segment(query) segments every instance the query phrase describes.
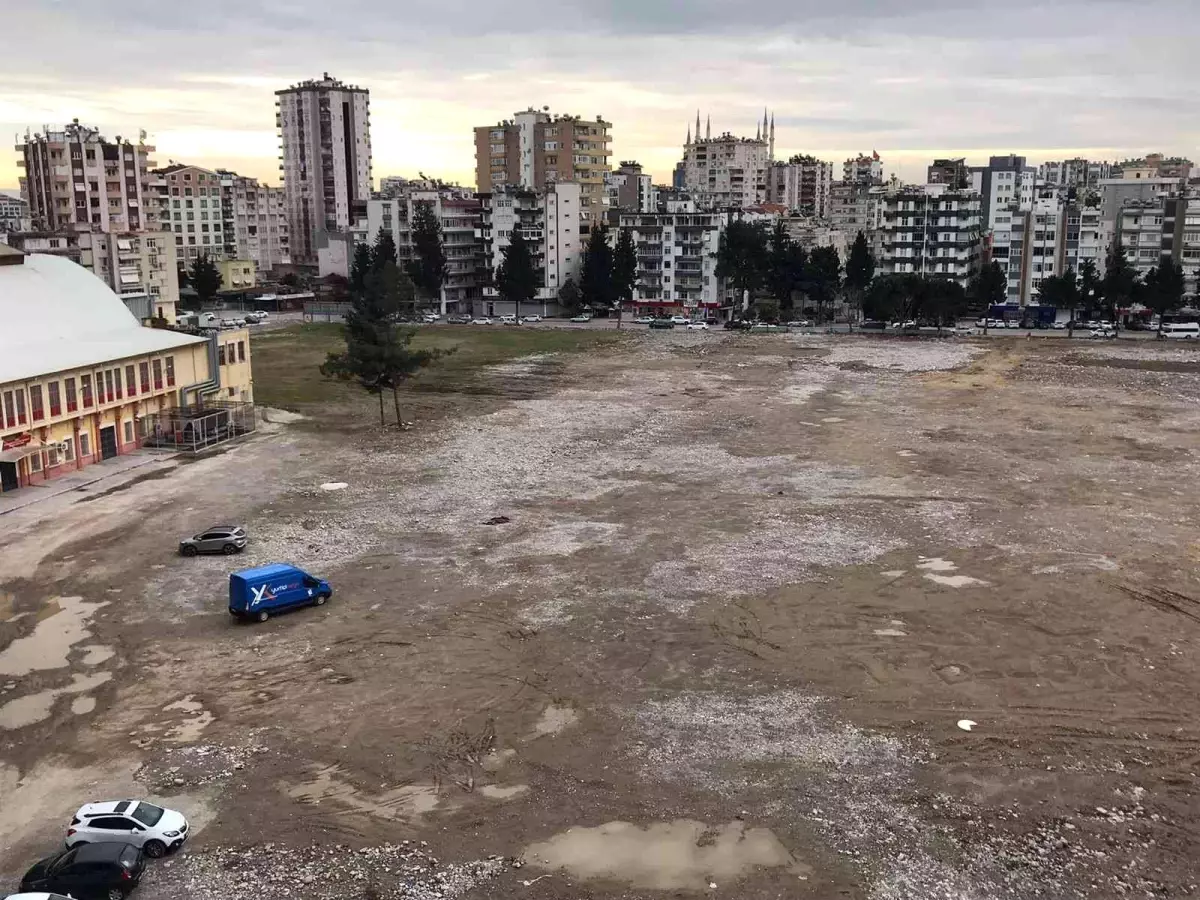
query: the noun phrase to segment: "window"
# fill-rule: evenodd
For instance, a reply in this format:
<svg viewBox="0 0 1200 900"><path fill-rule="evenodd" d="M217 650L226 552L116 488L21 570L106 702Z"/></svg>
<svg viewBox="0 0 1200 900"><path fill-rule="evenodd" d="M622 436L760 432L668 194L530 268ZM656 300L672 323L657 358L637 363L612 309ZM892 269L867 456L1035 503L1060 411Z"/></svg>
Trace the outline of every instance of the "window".
<svg viewBox="0 0 1200 900"><path fill-rule="evenodd" d="M82 457L90 456L90 435L86 432L81 432L79 436L79 455Z"/></svg>
<svg viewBox="0 0 1200 900"><path fill-rule="evenodd" d="M150 390L149 369L148 362L141 362L139 365L139 373L140 391L147 394Z"/></svg>
<svg viewBox="0 0 1200 900"><path fill-rule="evenodd" d="M127 365L125 368L125 382L130 397L136 396L135 370L133 365Z"/></svg>
<svg viewBox="0 0 1200 900"><path fill-rule="evenodd" d="M74 378L69 377L64 380L66 405L67 412L73 412L77 410L76 382Z"/></svg>
<svg viewBox="0 0 1200 900"><path fill-rule="evenodd" d="M19 424L26 424L27 420L26 416L25 399L24 391L18 390L15 395L16 405L16 416Z"/></svg>
<svg viewBox="0 0 1200 900"><path fill-rule="evenodd" d="M134 439L133 430L133 423L131 419L124 422L124 439L125 443L132 443Z"/></svg>
<svg viewBox="0 0 1200 900"><path fill-rule="evenodd" d="M113 370L105 370L103 374L104 378L105 387L104 391L105 395L105 402L109 403L113 402L115 398L113 374ZM98 376L98 394L99 392L99 374Z"/></svg>
<svg viewBox="0 0 1200 900"><path fill-rule="evenodd" d="M62 441L63 449L63 461L71 461L74 459L73 444L73 438L68 438Z"/></svg>
<svg viewBox="0 0 1200 900"><path fill-rule="evenodd" d="M172 388L175 384L175 378L174 361L172 356L165 357L166 378L167 385Z"/></svg>
<svg viewBox="0 0 1200 900"><path fill-rule="evenodd" d="M34 385L29 387L29 393L30 411L33 421L38 421L44 419L44 413L42 389L41 385Z"/></svg>
<svg viewBox="0 0 1200 900"><path fill-rule="evenodd" d="M14 395L12 391L5 391L3 397L3 405L5 413L5 423L6 427L13 427L16 423L15 414Z"/></svg>
<svg viewBox="0 0 1200 900"><path fill-rule="evenodd" d="M162 364L161 360L155 358L152 363L155 390L161 390L163 387Z"/></svg>
<svg viewBox="0 0 1200 900"><path fill-rule="evenodd" d="M40 472L42 469L41 453L34 453L28 456L30 468L32 472Z"/></svg>
<svg viewBox="0 0 1200 900"><path fill-rule="evenodd" d="M243 363L245 360L245 350L244 341L237 341L238 361Z"/></svg>
<svg viewBox="0 0 1200 900"><path fill-rule="evenodd" d="M118 400L123 399L122 378L122 373L119 367L112 370L112 372L115 388L115 395Z"/></svg>
<svg viewBox="0 0 1200 900"><path fill-rule="evenodd" d="M52 418L61 414L60 389L59 381L49 383L47 387L50 412Z"/></svg>
<svg viewBox="0 0 1200 900"><path fill-rule="evenodd" d="M218 362L219 366L223 366L226 364L225 359L225 345L223 344L218 347Z"/></svg>
<svg viewBox="0 0 1200 900"><path fill-rule="evenodd" d="M82 397L82 404L84 408L93 406L92 385L92 380L91 375L80 375L80 385Z"/></svg>

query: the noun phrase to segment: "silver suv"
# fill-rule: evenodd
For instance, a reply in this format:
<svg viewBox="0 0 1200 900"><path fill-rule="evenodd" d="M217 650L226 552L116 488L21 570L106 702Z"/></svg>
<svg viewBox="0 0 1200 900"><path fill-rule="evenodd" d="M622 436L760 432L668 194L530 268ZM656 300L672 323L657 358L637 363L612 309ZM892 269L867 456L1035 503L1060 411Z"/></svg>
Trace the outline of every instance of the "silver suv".
<svg viewBox="0 0 1200 900"><path fill-rule="evenodd" d="M179 547L180 555L193 556L199 553L218 553L231 554L241 552L245 548L247 541L247 532L244 526L220 525L211 527L192 537L181 541Z"/></svg>

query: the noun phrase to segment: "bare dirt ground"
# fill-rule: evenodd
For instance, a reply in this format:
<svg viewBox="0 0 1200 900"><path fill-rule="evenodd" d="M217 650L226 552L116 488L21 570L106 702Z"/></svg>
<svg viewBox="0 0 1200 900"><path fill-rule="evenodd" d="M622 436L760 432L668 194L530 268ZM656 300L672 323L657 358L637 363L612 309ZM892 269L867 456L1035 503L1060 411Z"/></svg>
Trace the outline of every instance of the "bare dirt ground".
<svg viewBox="0 0 1200 900"><path fill-rule="evenodd" d="M739 898L1079 898L1192 896L1200 876L1197 535L1200 415L1200 354L1172 347L1050 347L1025 340L966 342L654 332L592 354L557 353L488 366L467 396L446 388L405 397L418 426L408 432L345 426L346 408L309 407L307 420L270 425L243 446L102 496L0 524L0 886L56 847L78 803L119 795L151 795L190 814L196 833L183 852L153 867L138 893L142 900L442 897L606 898L705 895ZM253 626L230 623L224 597L230 568L288 560L332 581L334 601ZM179 536L231 518L248 523L254 540L243 558L175 557Z"/></svg>

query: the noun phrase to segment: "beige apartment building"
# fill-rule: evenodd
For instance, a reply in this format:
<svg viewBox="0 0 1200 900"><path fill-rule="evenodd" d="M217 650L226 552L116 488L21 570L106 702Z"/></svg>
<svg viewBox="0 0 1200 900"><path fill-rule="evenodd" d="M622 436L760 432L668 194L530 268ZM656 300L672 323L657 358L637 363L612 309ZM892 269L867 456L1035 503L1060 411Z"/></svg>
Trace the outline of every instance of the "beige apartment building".
<svg viewBox="0 0 1200 900"><path fill-rule="evenodd" d="M217 170L221 178L224 245L224 255L230 258L252 260L260 272L291 263L287 204L284 189L262 184L256 179L225 170Z"/></svg>
<svg viewBox="0 0 1200 900"><path fill-rule="evenodd" d="M195 166L174 163L150 173L152 200L163 231L173 232L177 259L181 266L188 267L199 256L203 254L215 259L223 258L225 241L222 206L222 176L215 172Z"/></svg>
<svg viewBox="0 0 1200 900"><path fill-rule="evenodd" d="M18 166L24 169L22 188L34 229L41 231L91 231L114 232L154 229L153 209L148 208L148 171L155 163L149 158L155 148L144 143L144 132L138 143L123 139L107 140L95 129L81 125L77 119L61 130L27 135L15 148L19 155Z"/></svg>
<svg viewBox="0 0 1200 900"><path fill-rule="evenodd" d="M491 193L511 188L542 190L559 181L579 182L581 191L580 220L586 231L593 222L603 223L608 202L605 178L611 171L611 124L598 115L593 121L570 115L552 115L547 111L530 108L494 125L475 127L476 188L479 193Z"/></svg>

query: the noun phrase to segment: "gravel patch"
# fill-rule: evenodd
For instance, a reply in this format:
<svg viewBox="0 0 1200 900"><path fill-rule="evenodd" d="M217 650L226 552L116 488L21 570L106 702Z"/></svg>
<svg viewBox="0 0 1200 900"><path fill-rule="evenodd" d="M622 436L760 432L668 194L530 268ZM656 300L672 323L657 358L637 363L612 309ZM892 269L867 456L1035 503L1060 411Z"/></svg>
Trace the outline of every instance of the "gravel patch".
<svg viewBox="0 0 1200 900"><path fill-rule="evenodd" d="M840 344L832 348L822 361L829 365L856 363L872 368L887 369L904 372L916 372L950 370L964 366L987 350L973 345L938 342L873 343L864 341L852 344Z"/></svg>
<svg viewBox="0 0 1200 900"><path fill-rule="evenodd" d="M298 896L313 900L447 900L463 895L481 883L495 878L507 870L510 863L501 857L456 864L442 862L429 852L424 842L405 842L399 845L385 845L354 850L342 844L296 847L268 844L235 849L218 848L190 850L154 866L138 893L141 900L174 900L183 896L191 900L295 900Z"/></svg>

